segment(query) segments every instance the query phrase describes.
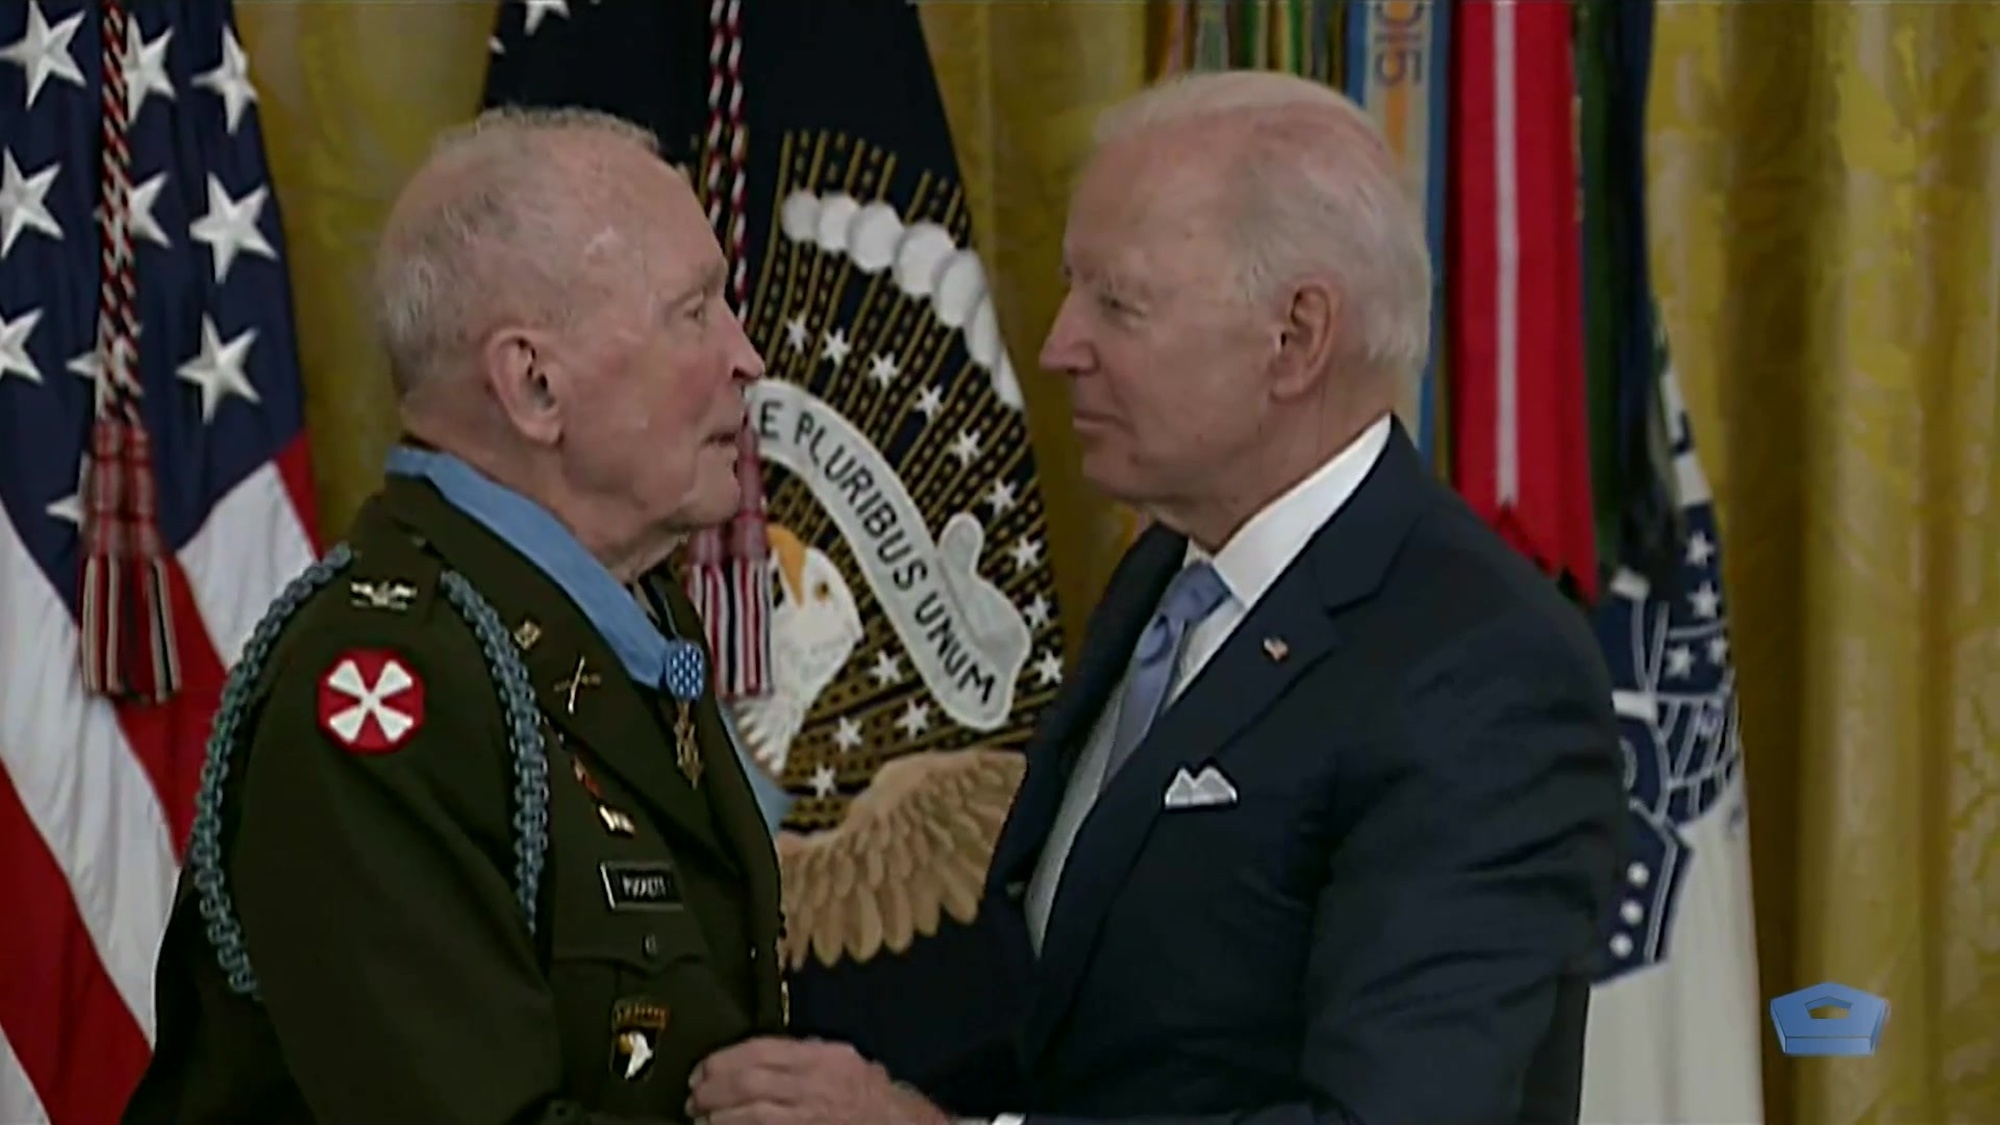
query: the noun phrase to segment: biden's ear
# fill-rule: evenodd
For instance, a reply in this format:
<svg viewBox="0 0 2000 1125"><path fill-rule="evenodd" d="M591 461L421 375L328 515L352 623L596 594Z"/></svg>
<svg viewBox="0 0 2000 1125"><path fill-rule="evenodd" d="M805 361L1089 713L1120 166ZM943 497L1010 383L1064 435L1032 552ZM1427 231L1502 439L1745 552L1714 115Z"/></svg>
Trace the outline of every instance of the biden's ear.
<svg viewBox="0 0 2000 1125"><path fill-rule="evenodd" d="M1281 314L1271 371L1273 394L1281 400L1302 398L1313 392L1335 355L1340 324L1341 302L1339 293L1331 284L1318 280L1307 280L1294 285Z"/></svg>

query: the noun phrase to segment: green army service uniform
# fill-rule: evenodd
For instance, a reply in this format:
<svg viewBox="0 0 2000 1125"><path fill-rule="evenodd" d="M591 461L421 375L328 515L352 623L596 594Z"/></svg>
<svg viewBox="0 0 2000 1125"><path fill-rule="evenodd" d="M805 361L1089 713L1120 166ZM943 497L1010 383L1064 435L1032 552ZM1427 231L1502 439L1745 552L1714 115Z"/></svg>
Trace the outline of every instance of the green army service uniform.
<svg viewBox="0 0 2000 1125"><path fill-rule="evenodd" d="M716 1048L784 1028L778 867L767 830L711 692L690 706L632 680L597 629L551 577L420 479L393 478L362 512L351 540L296 582L246 648L243 665L263 667L225 692L190 850L158 966L156 1055L125 1115L126 1125L504 1125L518 1123L683 1122L691 1068ZM681 637L700 638L692 604L664 578L646 589ZM214 747L234 744L222 772Z"/></svg>

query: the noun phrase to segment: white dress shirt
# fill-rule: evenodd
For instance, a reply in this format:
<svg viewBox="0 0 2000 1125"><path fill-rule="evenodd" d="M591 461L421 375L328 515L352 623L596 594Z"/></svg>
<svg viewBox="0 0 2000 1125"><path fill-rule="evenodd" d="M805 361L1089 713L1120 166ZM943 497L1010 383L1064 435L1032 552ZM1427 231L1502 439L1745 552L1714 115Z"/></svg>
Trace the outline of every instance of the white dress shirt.
<svg viewBox="0 0 2000 1125"><path fill-rule="evenodd" d="M1316 533L1340 510L1362 483L1386 447L1393 425L1386 414L1335 456L1247 521L1211 560L1229 594L1215 610L1192 629L1183 643L1162 713L1221 647L1248 613L1291 564ZM1125 688L1124 680L1110 695L1072 773L1059 810L1026 891L1025 908L1034 952L1039 956L1049 914L1069 851L1101 788ZM1186 563L1205 558L1207 554L1190 542Z"/></svg>

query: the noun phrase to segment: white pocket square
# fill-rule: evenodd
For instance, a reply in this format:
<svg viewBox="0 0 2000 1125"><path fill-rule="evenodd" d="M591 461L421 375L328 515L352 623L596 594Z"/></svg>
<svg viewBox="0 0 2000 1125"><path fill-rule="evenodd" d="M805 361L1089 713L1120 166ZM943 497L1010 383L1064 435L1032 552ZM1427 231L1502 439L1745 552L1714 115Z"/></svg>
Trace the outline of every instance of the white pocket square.
<svg viewBox="0 0 2000 1125"><path fill-rule="evenodd" d="M1237 802L1238 794L1231 782L1214 766L1206 766L1197 774L1192 774L1184 767L1179 770L1166 790L1163 806L1166 811L1229 806Z"/></svg>

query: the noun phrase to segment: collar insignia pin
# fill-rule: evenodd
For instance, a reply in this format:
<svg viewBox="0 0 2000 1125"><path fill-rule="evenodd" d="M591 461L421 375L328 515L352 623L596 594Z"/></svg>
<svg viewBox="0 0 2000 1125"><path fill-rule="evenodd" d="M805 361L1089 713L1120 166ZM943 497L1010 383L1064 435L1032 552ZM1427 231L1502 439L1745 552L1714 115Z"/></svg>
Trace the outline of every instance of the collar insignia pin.
<svg viewBox="0 0 2000 1125"><path fill-rule="evenodd" d="M1276 637L1267 637L1263 642L1263 649L1268 658L1274 662L1282 662L1289 655L1289 647L1283 639Z"/></svg>
<svg viewBox="0 0 2000 1125"><path fill-rule="evenodd" d="M598 674L586 670L584 657L578 657L574 672L570 676L556 685L556 690L564 695L565 707L568 713L575 715L578 691L582 688L596 686L602 681Z"/></svg>
<svg viewBox="0 0 2000 1125"><path fill-rule="evenodd" d="M541 627L531 619L524 619L514 631L513 638L518 647L525 651L531 650L541 637Z"/></svg>

